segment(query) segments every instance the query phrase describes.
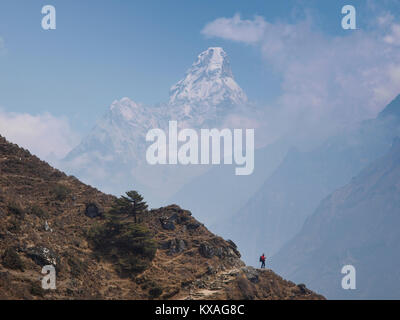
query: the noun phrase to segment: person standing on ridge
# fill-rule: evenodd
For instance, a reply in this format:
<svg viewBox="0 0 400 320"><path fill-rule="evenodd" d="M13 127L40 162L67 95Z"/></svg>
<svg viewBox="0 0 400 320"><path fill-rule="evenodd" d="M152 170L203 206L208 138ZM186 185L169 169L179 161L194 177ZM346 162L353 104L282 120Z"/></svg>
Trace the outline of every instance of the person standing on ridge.
<svg viewBox="0 0 400 320"><path fill-rule="evenodd" d="M261 266L262 269L265 268L265 262L266 260L264 252L260 258Z"/></svg>

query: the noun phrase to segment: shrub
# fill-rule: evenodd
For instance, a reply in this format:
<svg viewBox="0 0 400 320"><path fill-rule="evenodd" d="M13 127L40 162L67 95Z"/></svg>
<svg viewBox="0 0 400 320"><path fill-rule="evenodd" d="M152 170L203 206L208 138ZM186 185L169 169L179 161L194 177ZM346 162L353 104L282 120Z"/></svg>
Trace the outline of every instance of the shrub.
<svg viewBox="0 0 400 320"><path fill-rule="evenodd" d="M40 218L47 218L49 215L43 209L36 205L35 205L31 207L29 211L31 215L32 214L35 215Z"/></svg>
<svg viewBox="0 0 400 320"><path fill-rule="evenodd" d="M248 300L254 300L256 294L254 286L251 282L244 277L243 276L239 276L237 279L237 285L242 296L241 299Z"/></svg>
<svg viewBox="0 0 400 320"><path fill-rule="evenodd" d="M135 223L138 222L137 216L146 213L148 207L142 196L136 191L130 191L126 192L126 196L123 196L115 200L115 201L109 213L113 216L117 216L126 215L134 217Z"/></svg>
<svg viewBox="0 0 400 320"><path fill-rule="evenodd" d="M132 276L140 273L147 269L151 262L154 258L157 248L156 244L150 232L144 225L137 223L136 215L141 214L147 211L147 204L143 201L143 197L135 191L126 192L126 197L123 196L115 201L112 208L109 213L105 216L107 220L104 224L95 226L89 230L88 237L94 247L96 257L107 259L113 263L117 272L122 276ZM134 216L134 222L131 221Z"/></svg>
<svg viewBox="0 0 400 320"><path fill-rule="evenodd" d="M70 265L72 277L73 276L77 278L87 271L88 265L77 258L71 257L67 260L69 267Z"/></svg>
<svg viewBox="0 0 400 320"><path fill-rule="evenodd" d="M176 288L178 287L171 289L163 295L161 299L166 300L170 299L176 295L180 292L180 288Z"/></svg>
<svg viewBox="0 0 400 320"><path fill-rule="evenodd" d="M24 264L14 248L7 248L4 253L2 257L2 265L7 268L10 269L24 271Z"/></svg>
<svg viewBox="0 0 400 320"><path fill-rule="evenodd" d="M10 202L7 207L9 212L14 215L20 216L24 216L24 211L17 203L13 202Z"/></svg>
<svg viewBox="0 0 400 320"><path fill-rule="evenodd" d="M149 297L152 299L159 298L157 297L161 296L162 292L163 292L162 288L161 288L157 286L152 288L149 291Z"/></svg>
<svg viewBox="0 0 400 320"><path fill-rule="evenodd" d="M7 229L8 231L13 233L17 233L21 231L20 221L18 219L12 218L9 222Z"/></svg>
<svg viewBox="0 0 400 320"><path fill-rule="evenodd" d="M131 222L116 220L114 219L102 225L96 226L89 230L88 237L92 243L97 254L106 259L110 260L115 266L117 272L122 276L126 276L138 274L147 269L155 255L157 247L149 231L145 226Z"/></svg>
<svg viewBox="0 0 400 320"><path fill-rule="evenodd" d="M54 188L53 190L53 194L54 194L56 200L61 201L65 201L67 197L70 192L70 189L65 186L61 184L57 184Z"/></svg>
<svg viewBox="0 0 400 320"><path fill-rule="evenodd" d="M30 292L33 296L44 297L46 290L43 289L40 284L36 282L32 282L30 290Z"/></svg>

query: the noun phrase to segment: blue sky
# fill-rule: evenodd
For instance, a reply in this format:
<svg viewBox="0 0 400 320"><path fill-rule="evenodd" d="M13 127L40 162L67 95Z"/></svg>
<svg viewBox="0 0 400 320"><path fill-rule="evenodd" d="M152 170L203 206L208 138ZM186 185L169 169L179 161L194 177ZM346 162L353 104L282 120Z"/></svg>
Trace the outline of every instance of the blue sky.
<svg viewBox="0 0 400 320"><path fill-rule="evenodd" d="M262 63L259 51L249 46L244 46L219 39L208 39L200 33L205 24L219 17L232 17L236 12L249 19L256 15L264 16L268 21L282 20L288 22L304 18L305 10L317 11L320 19L317 27L329 33L341 33L339 14L343 1L267 1L263 0L241 1L186 1L182 0L152 1L130 1L126 0L112 1L40 1L2 0L0 6L0 36L4 41L7 50L0 59L0 104L9 111L34 113L48 111L55 115L68 115L78 130L87 131L93 124L92 117L96 118L115 99L128 96L134 100L151 104L166 100L170 86L180 79L199 53L210 46L222 46L229 54L236 79L253 100L268 100L279 90L279 74L275 74L267 65ZM57 29L53 31L41 30L41 7L47 4L55 5L57 12Z"/></svg>
<svg viewBox="0 0 400 320"><path fill-rule="evenodd" d="M359 37L354 41L362 41L366 36L369 44L374 35L374 23L378 17L390 13L392 26L399 19L400 3L394 0L371 1L361 0L333 0L329 1L311 0L293 0L277 1L255 0L248 1L240 0L168 0L148 1L116 0L110 1L66 0L1 0L0 5L0 34L4 47L0 52L0 109L7 112L38 114L47 112L56 117L66 117L75 132L81 136L89 131L96 121L114 100L127 96L135 101L150 104L165 101L168 97L169 88L184 75L199 53L211 46L222 46L229 55L236 80L251 99L262 104L279 104L288 99L287 88L291 82L302 81L301 78L291 79L292 71L299 69L292 61L305 66L308 62L307 57L330 47L335 37L339 38L338 45L348 50L349 37ZM313 42L308 43L309 51L300 49L302 56L297 57L297 47L285 42L287 48L278 54L286 56L284 61L268 52L269 38L275 36L270 33L256 44L250 44L245 41L234 41L229 36L205 35L201 32L206 25L222 17L231 18L236 14L251 24L256 15L268 22L271 28L280 32L279 26L294 26L293 31L300 30L306 39L315 39L316 47ZM347 3L357 6L357 31L344 31L341 27L341 7ZM54 5L57 11L57 30L45 31L41 28L41 7L48 4ZM291 92L291 103L303 98L301 94ZM312 21L304 30L299 23L310 17ZM355 56L341 58L350 61L364 61ZM385 97L386 101L397 89L393 87ZM338 78L342 77L343 70L326 70L337 73ZM369 47L378 54L379 45ZM374 64L373 54L366 64ZM388 57L380 56L375 59L384 61ZM390 24L384 29L389 32ZM316 77L314 83L322 80Z"/></svg>

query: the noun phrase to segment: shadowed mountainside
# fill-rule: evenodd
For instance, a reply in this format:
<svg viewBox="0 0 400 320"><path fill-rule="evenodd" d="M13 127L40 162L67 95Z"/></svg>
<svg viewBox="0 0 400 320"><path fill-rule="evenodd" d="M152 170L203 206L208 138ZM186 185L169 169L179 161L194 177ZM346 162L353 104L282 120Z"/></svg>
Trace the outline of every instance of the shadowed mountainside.
<svg viewBox="0 0 400 320"><path fill-rule="evenodd" d="M400 292L400 278L399 274L400 256L400 236L398 230L400 219L400 140L396 138L388 154L379 159L364 170L348 184L333 193L321 202L314 214L307 220L300 233L277 254L271 260L274 268L290 279L297 281L304 281L314 289L330 298L385 299L398 299ZM341 285L341 280L343 276L340 272L344 265L353 265L356 269L356 290L342 290Z"/></svg>
<svg viewBox="0 0 400 320"><path fill-rule="evenodd" d="M305 153L292 148L283 161L248 202L233 215L221 223L214 230L223 236L235 239L246 263L252 264L257 261L258 252L264 252L269 256L276 254L286 242L290 241L300 230L306 220L316 209L320 202L332 192L348 183L355 176L374 161L388 152L395 137L400 136L400 95L379 114L377 118L362 122L358 126L329 139L318 147Z"/></svg>

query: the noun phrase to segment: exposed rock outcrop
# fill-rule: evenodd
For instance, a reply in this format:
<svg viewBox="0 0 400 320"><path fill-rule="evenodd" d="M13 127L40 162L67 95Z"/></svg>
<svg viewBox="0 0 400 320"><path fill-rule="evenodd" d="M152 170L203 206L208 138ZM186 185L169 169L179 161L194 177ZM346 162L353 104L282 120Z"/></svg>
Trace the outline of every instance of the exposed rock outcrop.
<svg viewBox="0 0 400 320"><path fill-rule="evenodd" d="M245 268L235 244L215 235L193 217L190 212L174 205L148 211L140 216L140 227L127 230L129 238L133 229L140 233L141 227L145 228L158 248L150 264L138 273L121 276L110 261L101 258L91 242L90 232L101 226L108 225L106 216L115 200L113 196L107 195L68 176L0 137L0 299L196 299L319 299L324 298L311 292L301 292L296 285L285 281L273 273ZM57 272L57 290L41 290L40 284L41 270L43 265L55 265ZM111 250L110 255L115 254L114 261L127 262ZM47 223L52 232L43 227ZM254 281L256 273L260 282Z"/></svg>

